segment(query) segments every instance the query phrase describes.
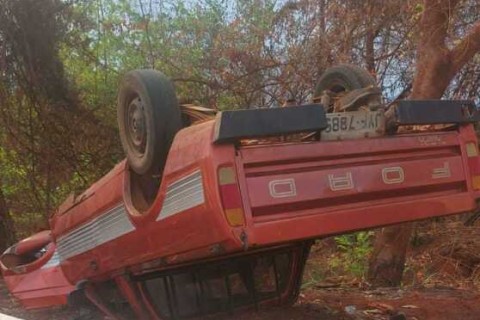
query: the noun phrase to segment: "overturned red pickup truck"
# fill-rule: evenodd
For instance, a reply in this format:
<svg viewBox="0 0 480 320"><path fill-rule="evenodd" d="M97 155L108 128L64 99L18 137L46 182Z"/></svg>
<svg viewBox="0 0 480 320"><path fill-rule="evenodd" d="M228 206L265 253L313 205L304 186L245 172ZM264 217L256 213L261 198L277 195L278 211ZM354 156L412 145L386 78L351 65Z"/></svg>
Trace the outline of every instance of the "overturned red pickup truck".
<svg viewBox="0 0 480 320"><path fill-rule="evenodd" d="M314 103L308 105L220 112L213 118L206 115L209 111L199 107L179 108L172 84L160 73L149 70L132 71L126 75L118 96L118 113L120 134L127 158L82 194L70 197L51 218L50 257L57 259L51 265L65 281L46 283L42 291L46 298L25 303L30 307L43 307L69 303L75 306L93 305L114 319L132 318L179 319L269 305L293 303L298 295L304 266L313 240L327 236L432 217L477 211L480 188L480 161L474 125L480 118L474 103L466 101L400 101L386 109L369 74L355 67L342 65L327 70L316 87ZM46 258L12 259L16 250L9 249L0 259L3 276L17 284L27 273L44 277ZM431 126L429 131L396 130L405 126ZM26 302L25 285L21 295L9 286L13 294ZM30 256L45 247L31 244Z"/></svg>

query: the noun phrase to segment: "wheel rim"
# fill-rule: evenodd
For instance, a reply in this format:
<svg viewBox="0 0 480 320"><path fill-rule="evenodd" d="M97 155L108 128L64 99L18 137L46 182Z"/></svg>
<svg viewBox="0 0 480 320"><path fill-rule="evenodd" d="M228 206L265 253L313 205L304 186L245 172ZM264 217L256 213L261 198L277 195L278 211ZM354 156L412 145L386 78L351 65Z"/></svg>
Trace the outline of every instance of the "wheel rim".
<svg viewBox="0 0 480 320"><path fill-rule="evenodd" d="M128 142L135 154L140 157L144 155L146 148L147 135L146 124L146 119L144 106L142 101L139 97L135 97L130 103L127 109L127 122Z"/></svg>

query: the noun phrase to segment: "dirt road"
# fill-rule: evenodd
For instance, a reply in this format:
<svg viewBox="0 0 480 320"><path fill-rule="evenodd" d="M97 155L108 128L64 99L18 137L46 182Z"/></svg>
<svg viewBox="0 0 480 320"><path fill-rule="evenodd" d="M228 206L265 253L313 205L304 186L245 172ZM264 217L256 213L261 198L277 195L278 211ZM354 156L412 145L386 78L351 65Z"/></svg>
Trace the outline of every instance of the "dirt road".
<svg viewBox="0 0 480 320"><path fill-rule="evenodd" d="M209 319L222 320L232 319L237 320L289 320L304 319L308 320L329 319L333 320L346 319L382 319L401 320L405 319L418 320L426 319L445 320L461 319L466 320L480 319L480 293L475 291L452 289L421 289L417 288L397 289L379 289L370 291L344 287L346 288L324 289L312 288L302 292L299 300L294 306L287 308L273 308L251 312L247 312L209 317ZM4 284L0 281L0 313L6 314L29 320L49 320L72 319L71 313L66 309L29 312L24 310L9 296Z"/></svg>

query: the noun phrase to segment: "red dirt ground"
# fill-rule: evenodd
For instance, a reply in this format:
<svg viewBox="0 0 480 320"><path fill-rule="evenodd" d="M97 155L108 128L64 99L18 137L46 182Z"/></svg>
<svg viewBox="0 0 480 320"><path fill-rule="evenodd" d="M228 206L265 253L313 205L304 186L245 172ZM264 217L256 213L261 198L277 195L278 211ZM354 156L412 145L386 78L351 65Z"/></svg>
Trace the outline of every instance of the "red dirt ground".
<svg viewBox="0 0 480 320"><path fill-rule="evenodd" d="M419 320L425 319L446 320L457 319L468 320L480 319L480 293L472 290L446 289L421 289L417 288L397 289L380 289L368 291L345 287L332 289L309 289L302 292L299 300L294 306L286 308L272 308L260 310L256 312L248 312L212 317L216 320L285 320L304 319L308 320L329 319L333 320L348 319L385 319L400 320L404 319ZM2 282L0 286L0 312L27 320L49 320L72 319L72 315L65 309L28 312L22 309L13 299L9 297Z"/></svg>

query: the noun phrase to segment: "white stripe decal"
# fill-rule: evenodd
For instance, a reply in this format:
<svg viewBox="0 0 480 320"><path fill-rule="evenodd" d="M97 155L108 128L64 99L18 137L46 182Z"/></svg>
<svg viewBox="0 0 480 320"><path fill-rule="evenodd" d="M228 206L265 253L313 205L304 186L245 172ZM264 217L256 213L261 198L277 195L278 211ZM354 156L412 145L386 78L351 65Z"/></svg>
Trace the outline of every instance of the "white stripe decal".
<svg viewBox="0 0 480 320"><path fill-rule="evenodd" d="M58 266L60 262L60 258L58 253L56 249L53 254L49 260L41 267L41 269L45 269Z"/></svg>
<svg viewBox="0 0 480 320"><path fill-rule="evenodd" d="M63 261L77 255L81 254L110 241L126 234L134 230L135 228L129 219L124 205L123 204L109 210L100 216L86 223L72 231L58 238L57 243L57 248L60 261Z"/></svg>
<svg viewBox="0 0 480 320"><path fill-rule="evenodd" d="M164 219L178 213L194 207L204 203L205 199L204 197L203 182L201 171L197 170L191 174L176 181L168 185L166 194L162 208L157 218L157 221Z"/></svg>

